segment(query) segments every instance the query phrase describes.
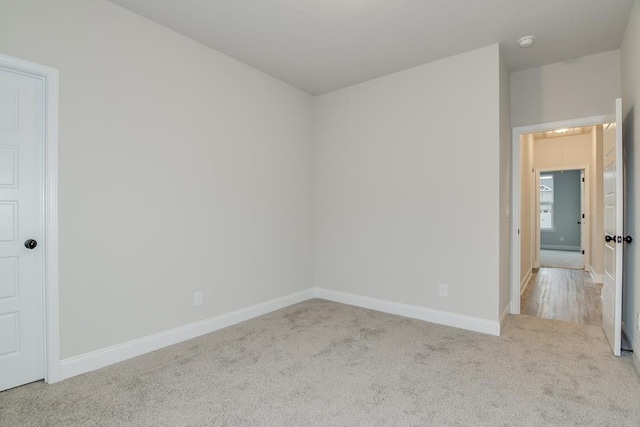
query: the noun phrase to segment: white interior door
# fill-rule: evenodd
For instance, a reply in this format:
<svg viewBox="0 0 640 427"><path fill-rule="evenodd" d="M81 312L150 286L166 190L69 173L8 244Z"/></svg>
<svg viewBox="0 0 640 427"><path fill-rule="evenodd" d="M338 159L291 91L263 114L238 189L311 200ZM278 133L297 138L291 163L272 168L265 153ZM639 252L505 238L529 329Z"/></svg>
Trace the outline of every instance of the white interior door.
<svg viewBox="0 0 640 427"><path fill-rule="evenodd" d="M42 248L43 222L43 84L41 80L16 73L0 68L0 391L44 378L43 291L43 252ZM26 248L26 242L30 238L41 244L32 249Z"/></svg>
<svg viewBox="0 0 640 427"><path fill-rule="evenodd" d="M615 355L619 357L621 350L622 287L623 257L623 184L624 175L623 171L622 126L622 104L621 99L616 99L616 122L606 127L604 138L604 222L605 244L604 271L602 295L603 314L602 318L604 331Z"/></svg>

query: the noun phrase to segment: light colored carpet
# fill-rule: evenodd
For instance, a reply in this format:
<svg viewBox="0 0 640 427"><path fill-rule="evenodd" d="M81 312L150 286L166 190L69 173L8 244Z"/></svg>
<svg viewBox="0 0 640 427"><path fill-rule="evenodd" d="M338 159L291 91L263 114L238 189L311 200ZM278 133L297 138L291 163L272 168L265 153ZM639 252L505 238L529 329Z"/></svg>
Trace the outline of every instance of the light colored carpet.
<svg viewBox="0 0 640 427"><path fill-rule="evenodd" d="M320 300L311 300L250 321L134 359L52 385L36 383L0 393L0 424L4 426L42 425L51 426L201 426L411 426L440 425L532 426L553 425L640 426L640 377L635 373L630 355L614 358L600 328L522 316L509 316L502 337L494 337Z"/></svg>
<svg viewBox="0 0 640 427"><path fill-rule="evenodd" d="M573 251L551 250L546 250L540 249L540 262L541 266L546 267L566 268L573 269L581 269L583 268L581 252Z"/></svg>

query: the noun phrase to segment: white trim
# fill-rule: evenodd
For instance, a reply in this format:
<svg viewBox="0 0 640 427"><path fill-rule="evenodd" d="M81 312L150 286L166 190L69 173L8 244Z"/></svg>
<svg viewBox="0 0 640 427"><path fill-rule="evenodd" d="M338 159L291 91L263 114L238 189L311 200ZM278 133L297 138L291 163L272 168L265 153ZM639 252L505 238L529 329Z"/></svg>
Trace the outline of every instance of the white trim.
<svg viewBox="0 0 640 427"><path fill-rule="evenodd" d="M640 347L633 341L633 337L628 331L624 322L622 322L622 328L630 343L632 348L632 357L634 365L636 371L640 376Z"/></svg>
<svg viewBox="0 0 640 427"><path fill-rule="evenodd" d="M542 245L541 243L540 248L542 250L558 250L563 251L580 252L582 247L578 246L556 245Z"/></svg>
<svg viewBox="0 0 640 427"><path fill-rule="evenodd" d="M509 311L508 305L497 322L479 318L361 296L320 288L310 288L292 294L197 322L87 353L62 360L60 364L60 379L65 379L95 370L175 344L207 334L310 299L317 298L365 308L406 317L483 333L499 336L501 325Z"/></svg>
<svg viewBox="0 0 640 427"><path fill-rule="evenodd" d="M521 280L520 287L520 298L524 293L524 292L526 289L532 276L532 272L533 270L534 269L530 268L522 281Z"/></svg>
<svg viewBox="0 0 640 427"><path fill-rule="evenodd" d="M590 264L592 247L591 242L591 235L592 221L594 221L595 216L592 217L592 212L596 211L597 205L592 208L592 204L596 205L596 200L591 200L591 185L595 186L595 182L591 183L591 177L588 169L581 170L581 211L580 220L581 224L580 231L581 245L583 266L585 271L589 272L591 268ZM593 151L590 157L591 162L594 166L594 172L597 172L597 158L593 158ZM594 127L593 131L595 136L596 129ZM594 145L595 143L592 139Z"/></svg>
<svg viewBox="0 0 640 427"><path fill-rule="evenodd" d="M59 276L58 253L59 249L58 232L58 89L59 73L57 69L0 54L0 67L42 80L44 88L44 215L44 272L43 276L44 292L44 318L45 382L50 383L60 382L59 300Z"/></svg>
<svg viewBox="0 0 640 427"><path fill-rule="evenodd" d="M120 344L62 360L60 364L61 378L65 379L88 372L184 341L225 328L286 307L305 301L314 297L314 289L310 288L292 294L197 322L186 325Z"/></svg>
<svg viewBox="0 0 640 427"><path fill-rule="evenodd" d="M595 270L591 269L590 274L591 277L594 282L602 284L603 282L603 274L597 273Z"/></svg>
<svg viewBox="0 0 640 427"><path fill-rule="evenodd" d="M487 334L500 336L500 322L469 316L421 307L379 299L367 297L321 288L315 288L315 297L318 298L354 306L370 309L382 312L454 327Z"/></svg>
<svg viewBox="0 0 640 427"><path fill-rule="evenodd" d="M590 240L590 228L591 220L590 215L591 211L590 188L590 180L589 165L579 164L574 165L559 165L552 167L535 169L535 182L538 183L542 174L559 170L568 171L577 170L581 172L581 178L584 178L584 186L581 185L581 196L583 192L585 197L581 197L581 204L580 208L582 213L586 213L587 217L580 221L588 221L589 226L581 227L581 243L585 247L579 246L547 245L541 245L541 239L535 239L536 247L534 248L535 260L535 265L540 266L540 249L580 251L585 251L582 255L582 267L580 268L588 271L589 265L588 261L590 257L590 247L588 243ZM539 185L535 184L535 201L536 205L535 210L536 217L534 221L536 236L540 236L541 232L539 215L540 205Z"/></svg>
<svg viewBox="0 0 640 427"><path fill-rule="evenodd" d="M561 128L570 127L579 127L606 123L612 121L612 115L597 116L523 126L516 127L512 128L512 155L511 159L512 181L512 204L511 208L512 216L511 245L512 250L511 257L511 314L520 314L520 236L517 231L520 229L520 196L520 177L521 179L520 156L521 149L520 138L521 134L540 132Z"/></svg>

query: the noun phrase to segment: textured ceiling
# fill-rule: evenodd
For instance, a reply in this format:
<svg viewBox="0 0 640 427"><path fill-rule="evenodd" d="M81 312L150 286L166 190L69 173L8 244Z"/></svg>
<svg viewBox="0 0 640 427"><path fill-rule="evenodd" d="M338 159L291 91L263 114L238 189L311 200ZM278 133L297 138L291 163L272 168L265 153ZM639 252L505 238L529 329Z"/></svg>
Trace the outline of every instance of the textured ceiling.
<svg viewBox="0 0 640 427"><path fill-rule="evenodd" d="M501 43L503 52L512 72L619 48L633 0L207 0L110 0L110 1L174 30L312 94L324 93L404 69L495 43ZM525 50L516 46L516 39L529 34L536 35L536 46Z"/></svg>

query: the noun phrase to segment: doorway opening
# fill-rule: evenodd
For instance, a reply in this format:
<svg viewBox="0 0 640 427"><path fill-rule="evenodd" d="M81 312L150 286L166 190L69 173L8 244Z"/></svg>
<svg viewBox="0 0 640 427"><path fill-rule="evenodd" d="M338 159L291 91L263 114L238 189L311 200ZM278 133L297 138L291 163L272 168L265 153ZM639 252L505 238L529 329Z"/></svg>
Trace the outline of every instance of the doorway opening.
<svg viewBox="0 0 640 427"><path fill-rule="evenodd" d="M511 152L512 179L511 286L511 314L521 314L521 295L539 261L533 259L530 241L536 238L532 230L535 223L529 214L531 199L521 195L527 193L527 183L536 182L530 177L536 170L531 166L532 152L531 134L538 132L564 133L574 128L592 126L593 142L591 146L592 158L587 162L593 167L584 175L594 183L584 197L592 197L586 217L588 228L593 230L586 242L585 256L590 249L590 255L585 257L585 269L596 283L602 283L601 300L602 329L614 355L620 356L622 347L622 273L624 269L624 244L632 242L632 238L624 234L625 162L622 126L622 99L615 99L614 116L601 116L513 128ZM564 148L561 144L555 148L560 152L560 161L564 163ZM581 169L562 163L561 169Z"/></svg>
<svg viewBox="0 0 640 427"><path fill-rule="evenodd" d="M577 269L581 270L585 268L586 249L585 242L585 230L587 223L588 202L585 197L586 191L585 169L574 169L572 170L540 170L536 173L538 182L536 199L538 204L537 213L538 217L536 242L539 242L539 255L540 267Z"/></svg>
<svg viewBox="0 0 640 427"><path fill-rule="evenodd" d="M0 216L0 258L0 313L2 317L0 327L0 391L34 380L43 379L50 384L61 380L60 361L58 285L58 205L57 191L58 161L58 70L5 55L0 55L0 71L2 75L0 129L3 133L0 140L2 172L0 178L1 202L4 210ZM28 367L21 362L28 357Z"/></svg>
<svg viewBox="0 0 640 427"><path fill-rule="evenodd" d="M556 320L594 325L602 323L601 284L591 276L591 272L598 276L602 264L599 258L602 253L597 241L590 238L591 233L596 236L602 228L602 195L602 124L566 127L540 132L521 133L519 137L521 147L520 164L520 250L520 297L521 313Z"/></svg>
<svg viewBox="0 0 640 427"><path fill-rule="evenodd" d="M603 272L601 239L602 232L602 146L603 124L611 122L614 118L606 115L514 128L512 141L513 189L512 271L511 314L520 314L524 296L528 286L534 285L538 282L565 282L571 287L582 290L588 288L585 284L597 284L593 291L581 298L584 306L601 301L598 294ZM570 204L579 206L578 212L558 214L558 208L567 203L567 197L558 193L559 185L564 187L564 180L572 179L570 185L574 190ZM549 261L547 250L558 251L557 256ZM567 227L570 219L573 224L569 229L560 227L560 221ZM598 315L588 316L594 324L598 321ZM577 314L567 320L579 318L584 316ZM552 299L553 293L543 292ZM571 268L561 272L558 268ZM549 271L550 267L559 271Z"/></svg>

